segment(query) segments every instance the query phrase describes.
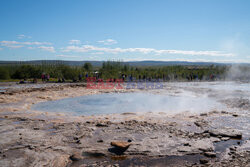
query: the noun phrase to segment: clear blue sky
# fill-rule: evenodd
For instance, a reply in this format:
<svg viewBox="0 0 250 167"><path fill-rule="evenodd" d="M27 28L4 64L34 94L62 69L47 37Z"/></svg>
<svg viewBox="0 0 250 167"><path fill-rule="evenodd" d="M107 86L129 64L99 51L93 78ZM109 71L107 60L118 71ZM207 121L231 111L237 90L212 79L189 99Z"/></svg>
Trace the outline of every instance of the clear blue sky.
<svg viewBox="0 0 250 167"><path fill-rule="evenodd" d="M72 0L0 0L0 60L39 60L43 59L78 60L166 60L207 61L230 62L250 62L250 0Z"/></svg>

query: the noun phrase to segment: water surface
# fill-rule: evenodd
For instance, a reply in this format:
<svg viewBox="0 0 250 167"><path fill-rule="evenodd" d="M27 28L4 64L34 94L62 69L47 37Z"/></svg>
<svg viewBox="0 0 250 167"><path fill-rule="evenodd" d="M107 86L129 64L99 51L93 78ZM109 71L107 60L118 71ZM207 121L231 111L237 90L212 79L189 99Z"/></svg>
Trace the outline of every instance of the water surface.
<svg viewBox="0 0 250 167"><path fill-rule="evenodd" d="M108 114L114 113L137 112L165 112L169 114L175 114L181 112L187 111L194 112L204 112L212 110L217 108L221 108L221 104L212 99L207 97L179 96L164 95L148 93L112 93L108 94L101 94L84 96L53 101L39 103L34 105L32 109L41 111L70 113L74 115L85 115Z"/></svg>

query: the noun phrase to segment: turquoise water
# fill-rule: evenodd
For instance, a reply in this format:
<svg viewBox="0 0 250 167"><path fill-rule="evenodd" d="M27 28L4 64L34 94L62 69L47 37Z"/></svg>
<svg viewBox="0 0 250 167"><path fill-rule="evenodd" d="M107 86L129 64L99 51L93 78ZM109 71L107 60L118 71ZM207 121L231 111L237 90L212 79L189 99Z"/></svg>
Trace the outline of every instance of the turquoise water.
<svg viewBox="0 0 250 167"><path fill-rule="evenodd" d="M213 99L205 97L180 96L176 96L164 95L148 93L112 93L108 94L101 94L84 96L72 98L68 98L60 100L44 102L33 105L31 109L48 112L67 113L75 115L86 115L109 114L115 113L136 112L164 112L170 114L174 114L186 111L195 112L204 112L212 110L217 108L221 108L222 104L218 103Z"/></svg>

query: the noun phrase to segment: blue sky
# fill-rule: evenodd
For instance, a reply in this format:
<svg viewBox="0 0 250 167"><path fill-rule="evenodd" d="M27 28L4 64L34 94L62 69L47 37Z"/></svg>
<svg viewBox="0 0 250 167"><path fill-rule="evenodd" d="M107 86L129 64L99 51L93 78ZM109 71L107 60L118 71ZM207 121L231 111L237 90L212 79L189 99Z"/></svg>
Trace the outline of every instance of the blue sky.
<svg viewBox="0 0 250 167"><path fill-rule="evenodd" d="M194 61L233 62L250 62L250 0L73 0L0 0L0 60L39 60L43 59L52 60L58 59L63 60L120 60L124 61L135 60Z"/></svg>

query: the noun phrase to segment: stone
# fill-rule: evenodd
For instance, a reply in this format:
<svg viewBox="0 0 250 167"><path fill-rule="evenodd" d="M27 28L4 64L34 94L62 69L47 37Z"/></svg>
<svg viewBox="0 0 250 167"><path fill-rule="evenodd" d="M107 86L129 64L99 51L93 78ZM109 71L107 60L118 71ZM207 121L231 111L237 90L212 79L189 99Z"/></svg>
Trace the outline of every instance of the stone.
<svg viewBox="0 0 250 167"><path fill-rule="evenodd" d="M229 137L222 137L221 139L222 141L226 141L230 139Z"/></svg>
<svg viewBox="0 0 250 167"><path fill-rule="evenodd" d="M192 147L202 151L205 152L207 152L214 151L214 147L212 141L208 140L210 139L205 139L203 140L198 140L193 143L192 142Z"/></svg>
<svg viewBox="0 0 250 167"><path fill-rule="evenodd" d="M198 120L193 123L198 127L199 127L203 128L207 126L207 122L203 120Z"/></svg>
<svg viewBox="0 0 250 167"><path fill-rule="evenodd" d="M233 115L231 116L238 117L238 114L231 114Z"/></svg>
<svg viewBox="0 0 250 167"><path fill-rule="evenodd" d="M96 126L99 127L108 127L108 125L103 123L97 123Z"/></svg>
<svg viewBox="0 0 250 167"><path fill-rule="evenodd" d="M200 163L203 164L209 163L208 162L208 160L206 159L200 159Z"/></svg>
<svg viewBox="0 0 250 167"><path fill-rule="evenodd" d="M190 147L185 146L181 146L178 148L178 152L192 152L194 150Z"/></svg>
<svg viewBox="0 0 250 167"><path fill-rule="evenodd" d="M195 125L199 127L203 126L197 121L193 123L195 124Z"/></svg>
<svg viewBox="0 0 250 167"><path fill-rule="evenodd" d="M130 142L118 141L113 141L112 143L111 141L111 146L113 146L120 149L128 149L128 147L132 144Z"/></svg>
<svg viewBox="0 0 250 167"><path fill-rule="evenodd" d="M207 116L209 114L205 113L201 113L200 116Z"/></svg>
<svg viewBox="0 0 250 167"><path fill-rule="evenodd" d="M110 150L108 151L117 155L121 155L128 149L131 144L132 143L121 141L113 141L115 142L111 142L111 146L113 146L113 148L109 148L108 150Z"/></svg>
<svg viewBox="0 0 250 167"><path fill-rule="evenodd" d="M228 129L224 128L225 129L215 129L209 130L209 134L212 136L218 136L227 137L241 139L242 137L242 133L236 130L232 129Z"/></svg>
<svg viewBox="0 0 250 167"><path fill-rule="evenodd" d="M158 136L152 136L154 137L150 137L150 139L158 139Z"/></svg>
<svg viewBox="0 0 250 167"><path fill-rule="evenodd" d="M216 157L216 153L214 152L205 152L204 155L208 157Z"/></svg>
<svg viewBox="0 0 250 167"><path fill-rule="evenodd" d="M222 114L228 114L228 112L226 111L221 111Z"/></svg>
<svg viewBox="0 0 250 167"><path fill-rule="evenodd" d="M211 137L210 136L210 134L208 133L204 133L201 135L205 138Z"/></svg>
<svg viewBox="0 0 250 167"><path fill-rule="evenodd" d="M214 137L210 137L210 139L211 141L217 143L215 142L220 142L222 140L220 138Z"/></svg>
<svg viewBox="0 0 250 167"><path fill-rule="evenodd" d="M229 148L231 152L236 150L236 148L235 147L231 147Z"/></svg>
<svg viewBox="0 0 250 167"><path fill-rule="evenodd" d="M99 143L102 143L104 141L101 139L96 141Z"/></svg>
<svg viewBox="0 0 250 167"><path fill-rule="evenodd" d="M29 119L25 118L18 118L19 121L27 121Z"/></svg>
<svg viewBox="0 0 250 167"><path fill-rule="evenodd" d="M72 154L69 158L73 161L78 161L82 159L82 155L81 157L80 153L76 152Z"/></svg>
<svg viewBox="0 0 250 167"><path fill-rule="evenodd" d="M69 157L68 155L61 155L63 156L58 156L54 159L52 160L51 165L51 166L56 167L63 167L67 166L70 162Z"/></svg>

